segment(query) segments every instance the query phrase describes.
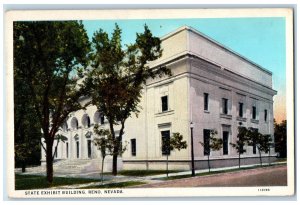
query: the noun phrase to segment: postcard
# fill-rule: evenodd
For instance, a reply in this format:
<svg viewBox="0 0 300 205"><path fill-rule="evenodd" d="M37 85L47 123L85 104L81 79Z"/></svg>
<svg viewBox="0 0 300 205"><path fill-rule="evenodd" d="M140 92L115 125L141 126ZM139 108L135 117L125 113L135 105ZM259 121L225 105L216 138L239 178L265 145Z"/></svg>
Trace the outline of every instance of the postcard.
<svg viewBox="0 0 300 205"><path fill-rule="evenodd" d="M294 95L293 8L241 8L237 9L141 9L107 10L34 10L8 11L5 16L6 125L5 147L6 159L7 192L9 198L80 198L229 196L293 196L295 191L294 152Z"/></svg>

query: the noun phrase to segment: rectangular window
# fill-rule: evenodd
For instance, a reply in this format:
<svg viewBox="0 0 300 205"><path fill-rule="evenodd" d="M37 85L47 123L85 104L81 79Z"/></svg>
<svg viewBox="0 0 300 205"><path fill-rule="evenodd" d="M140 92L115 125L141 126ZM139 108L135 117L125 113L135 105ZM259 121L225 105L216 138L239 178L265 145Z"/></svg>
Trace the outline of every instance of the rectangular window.
<svg viewBox="0 0 300 205"><path fill-rule="evenodd" d="M170 155L170 146L169 148L170 142L170 132L169 130L167 131L161 131L162 143L162 155Z"/></svg>
<svg viewBox="0 0 300 205"><path fill-rule="evenodd" d="M56 159L58 155L57 154L57 147L55 147L55 157Z"/></svg>
<svg viewBox="0 0 300 205"><path fill-rule="evenodd" d="M87 144L88 154L88 158L91 158L91 140L87 140Z"/></svg>
<svg viewBox="0 0 300 205"><path fill-rule="evenodd" d="M239 117L243 117L243 103L240 102L239 105Z"/></svg>
<svg viewBox="0 0 300 205"><path fill-rule="evenodd" d="M252 108L252 119L256 119L256 107L254 105Z"/></svg>
<svg viewBox="0 0 300 205"><path fill-rule="evenodd" d="M264 118L265 122L267 122L268 114L266 108L264 111Z"/></svg>
<svg viewBox="0 0 300 205"><path fill-rule="evenodd" d="M222 113L224 114L228 114L228 99L224 98L222 98Z"/></svg>
<svg viewBox="0 0 300 205"><path fill-rule="evenodd" d="M66 158L70 157L68 156L69 154L69 149L68 142L66 142Z"/></svg>
<svg viewBox="0 0 300 205"><path fill-rule="evenodd" d="M203 146L204 150L204 155L209 155L210 153L210 130L206 129L203 130L203 134L204 148Z"/></svg>
<svg viewBox="0 0 300 205"><path fill-rule="evenodd" d="M132 156L136 156L136 139L131 139L131 152Z"/></svg>
<svg viewBox="0 0 300 205"><path fill-rule="evenodd" d="M223 155L228 155L228 140L229 132L225 131L223 131Z"/></svg>
<svg viewBox="0 0 300 205"><path fill-rule="evenodd" d="M208 102L209 94L208 93L204 93L204 110L208 111Z"/></svg>
<svg viewBox="0 0 300 205"><path fill-rule="evenodd" d="M79 158L79 141L76 141L76 157Z"/></svg>
<svg viewBox="0 0 300 205"><path fill-rule="evenodd" d="M168 111L168 96L165 96L161 97L162 112L167 111Z"/></svg>

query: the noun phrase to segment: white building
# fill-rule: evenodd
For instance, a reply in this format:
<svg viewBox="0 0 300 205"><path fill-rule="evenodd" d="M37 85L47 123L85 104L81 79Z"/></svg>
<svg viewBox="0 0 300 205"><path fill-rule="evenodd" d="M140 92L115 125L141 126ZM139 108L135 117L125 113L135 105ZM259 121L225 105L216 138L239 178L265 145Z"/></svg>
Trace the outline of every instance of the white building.
<svg viewBox="0 0 300 205"><path fill-rule="evenodd" d="M163 57L152 63L151 68L162 64L167 66L171 69L173 76L148 80L143 93L140 105L142 108L138 118L132 117L126 121L123 143L128 142L128 148L119 161L119 169L165 169L166 156L162 151L162 138L170 135L175 132L181 132L188 145L187 149L176 151L172 151L169 157L169 168L189 170L191 165L191 121L193 126L195 165L196 169L207 167L207 158L202 147L199 142L204 141L208 131L212 129L217 130L219 136L224 142L222 150L210 152L211 167L233 166L238 164L238 154L229 144L236 141L238 126L257 128L260 133L273 135L273 96L277 93L272 88L272 73L190 27L182 27L162 38ZM93 125L98 123L102 126L108 126L106 119L98 112L96 106L90 106L85 110L81 110L71 114L61 133L69 139L66 143L59 143L56 159L64 159L66 163L78 161L84 165L84 170L100 169L100 152L93 144ZM242 164L258 163L258 151L248 145L246 153L242 155ZM111 170L111 160L108 158L105 170ZM270 156L275 157L274 148ZM42 152L42 161L45 161L45 156ZM268 155L264 154L266 160Z"/></svg>

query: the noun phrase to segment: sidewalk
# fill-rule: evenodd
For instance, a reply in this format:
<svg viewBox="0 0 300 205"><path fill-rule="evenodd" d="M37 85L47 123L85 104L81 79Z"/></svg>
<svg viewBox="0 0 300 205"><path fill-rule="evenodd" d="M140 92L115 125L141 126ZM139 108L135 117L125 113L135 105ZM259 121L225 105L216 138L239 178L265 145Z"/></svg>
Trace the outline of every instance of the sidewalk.
<svg viewBox="0 0 300 205"><path fill-rule="evenodd" d="M211 172L220 171L224 171L233 169L237 169L240 167L238 166L234 166L230 167L226 167L216 168L211 168L210 170ZM174 176L191 175L191 169L190 171L186 171L173 173L169 173L168 175L169 177ZM161 175L148 176L143 178L147 178L149 180L157 179L161 178L165 178L166 176L166 174L159 174ZM241 165L240 168L249 168L253 167L260 166L260 164L252 164L250 165ZM209 171L208 169L202 169L200 170L195 170L195 174L206 173L210 172ZM274 163L270 163L271 165L275 165L286 164L286 162L272 162ZM262 163L263 166L268 165L269 165L269 163Z"/></svg>

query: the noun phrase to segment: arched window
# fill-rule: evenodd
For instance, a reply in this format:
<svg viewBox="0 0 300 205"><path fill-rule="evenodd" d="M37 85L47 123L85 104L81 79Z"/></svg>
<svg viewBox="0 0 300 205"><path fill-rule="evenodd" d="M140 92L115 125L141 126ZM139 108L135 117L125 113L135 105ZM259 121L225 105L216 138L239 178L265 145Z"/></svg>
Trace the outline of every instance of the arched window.
<svg viewBox="0 0 300 205"><path fill-rule="evenodd" d="M63 131L66 132L68 131L68 126L67 122L65 122L62 127Z"/></svg>
<svg viewBox="0 0 300 205"><path fill-rule="evenodd" d="M105 119L103 114L101 112L97 111L96 111L94 115L94 122L98 124L104 124Z"/></svg>
<svg viewBox="0 0 300 205"><path fill-rule="evenodd" d="M89 128L90 126L90 117L86 114L84 114L82 118L82 123L85 128Z"/></svg>
<svg viewBox="0 0 300 205"><path fill-rule="evenodd" d="M75 130L79 129L78 128L78 121L76 117L73 117L71 121L71 127Z"/></svg>

